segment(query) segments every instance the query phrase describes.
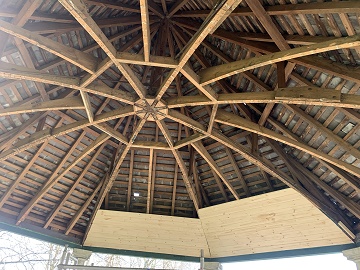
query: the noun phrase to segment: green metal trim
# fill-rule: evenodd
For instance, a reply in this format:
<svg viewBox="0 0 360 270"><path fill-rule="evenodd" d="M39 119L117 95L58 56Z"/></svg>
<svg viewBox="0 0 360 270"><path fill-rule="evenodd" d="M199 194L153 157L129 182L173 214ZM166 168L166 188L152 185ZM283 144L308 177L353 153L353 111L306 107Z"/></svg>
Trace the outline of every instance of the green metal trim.
<svg viewBox="0 0 360 270"><path fill-rule="evenodd" d="M67 245L70 247L75 248L81 248L81 246L79 243L73 242L69 240L64 239L53 236L47 235L43 233L33 231L33 230L26 228L8 224L3 222L0 222L0 229L2 229L13 233L18 234L32 238L38 240L40 240L64 246Z"/></svg>
<svg viewBox="0 0 360 270"><path fill-rule="evenodd" d="M226 263L246 261L264 260L273 259L279 259L295 257L309 256L329 254L342 252L344 250L351 249L357 247L356 244L346 244L344 245L329 246L323 247L310 248L291 250L281 251L261 253L257 254L252 254L233 256L227 257L215 258L207 259L207 261Z"/></svg>

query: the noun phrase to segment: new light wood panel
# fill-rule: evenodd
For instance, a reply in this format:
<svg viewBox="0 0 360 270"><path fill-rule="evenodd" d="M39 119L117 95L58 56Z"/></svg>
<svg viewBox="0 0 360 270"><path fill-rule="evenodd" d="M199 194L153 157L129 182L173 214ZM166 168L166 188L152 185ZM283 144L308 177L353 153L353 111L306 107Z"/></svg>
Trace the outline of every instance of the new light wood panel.
<svg viewBox="0 0 360 270"><path fill-rule="evenodd" d="M206 238L207 238L210 251L212 257L222 257L249 254L318 247L353 243L350 239L330 220L320 211L294 190L289 189L288 189L265 194L211 207L205 208L199 210L199 215Z"/></svg>
<svg viewBox="0 0 360 270"><path fill-rule="evenodd" d="M179 255L194 256L199 257L201 249L204 249L206 257L209 253L205 237L202 229L200 220L196 219L176 217L146 214L123 212L104 210L99 210L97 213L84 245L89 246L129 250L170 254Z"/></svg>

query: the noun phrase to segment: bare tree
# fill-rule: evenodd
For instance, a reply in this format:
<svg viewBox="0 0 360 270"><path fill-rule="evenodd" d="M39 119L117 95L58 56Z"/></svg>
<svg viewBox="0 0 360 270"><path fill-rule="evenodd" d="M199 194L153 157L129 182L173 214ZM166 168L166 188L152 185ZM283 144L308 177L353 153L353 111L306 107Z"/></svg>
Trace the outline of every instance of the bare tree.
<svg viewBox="0 0 360 270"><path fill-rule="evenodd" d="M57 245L36 240L21 236L5 231L0 231L0 270L15 269L34 269L55 270L61 255L62 247Z"/></svg>

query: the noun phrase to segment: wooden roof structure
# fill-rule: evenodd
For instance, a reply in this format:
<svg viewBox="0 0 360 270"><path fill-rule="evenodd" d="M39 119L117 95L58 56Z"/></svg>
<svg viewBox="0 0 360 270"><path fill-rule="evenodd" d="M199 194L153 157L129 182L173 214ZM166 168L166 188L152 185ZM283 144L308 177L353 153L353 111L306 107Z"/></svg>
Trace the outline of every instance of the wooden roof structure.
<svg viewBox="0 0 360 270"><path fill-rule="evenodd" d="M195 218L199 209L288 188L294 189L319 209L352 239L360 230L360 153L359 149L360 99L360 1L269 0L18 0L0 1L0 222L49 234L56 233L83 244L98 209Z"/></svg>

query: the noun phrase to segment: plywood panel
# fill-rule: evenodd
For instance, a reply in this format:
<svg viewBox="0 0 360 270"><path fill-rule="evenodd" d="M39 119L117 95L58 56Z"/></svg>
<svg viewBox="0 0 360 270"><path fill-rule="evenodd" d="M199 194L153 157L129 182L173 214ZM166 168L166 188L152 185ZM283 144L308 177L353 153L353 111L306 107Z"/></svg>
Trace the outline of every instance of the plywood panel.
<svg viewBox="0 0 360 270"><path fill-rule="evenodd" d="M90 246L130 250L170 254L192 256L198 257L201 249L205 250L206 256L209 256L208 248L204 234L202 230L200 219L195 219L157 215L133 213L104 210L99 210L95 218L84 245Z"/></svg>
<svg viewBox="0 0 360 270"><path fill-rule="evenodd" d="M199 210L199 215L202 225L203 230L208 241L210 252L212 257L222 257L249 254L318 247L352 243L350 239L330 220L319 210L299 194L291 189L286 189L280 191L269 193Z"/></svg>

